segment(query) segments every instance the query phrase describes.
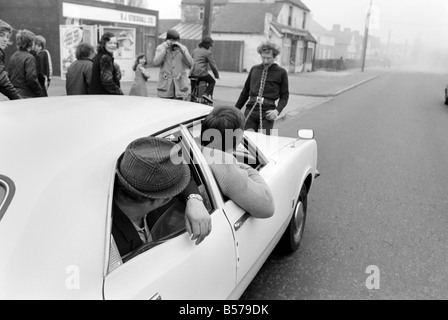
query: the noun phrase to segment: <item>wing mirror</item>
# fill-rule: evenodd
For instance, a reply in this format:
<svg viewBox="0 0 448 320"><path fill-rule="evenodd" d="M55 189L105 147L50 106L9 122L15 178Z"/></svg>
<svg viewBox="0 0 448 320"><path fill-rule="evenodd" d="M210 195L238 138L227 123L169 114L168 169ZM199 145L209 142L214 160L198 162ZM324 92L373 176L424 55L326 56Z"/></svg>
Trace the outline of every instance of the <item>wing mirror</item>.
<svg viewBox="0 0 448 320"><path fill-rule="evenodd" d="M302 130L298 130L298 137L299 139L303 139L307 140L314 139L314 131L311 129L300 129Z"/></svg>

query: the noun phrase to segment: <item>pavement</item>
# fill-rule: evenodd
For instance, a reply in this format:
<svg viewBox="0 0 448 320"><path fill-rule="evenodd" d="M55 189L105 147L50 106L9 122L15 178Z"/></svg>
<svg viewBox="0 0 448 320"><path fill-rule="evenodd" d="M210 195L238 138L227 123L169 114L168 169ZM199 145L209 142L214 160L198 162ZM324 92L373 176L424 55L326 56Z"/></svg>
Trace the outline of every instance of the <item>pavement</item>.
<svg viewBox="0 0 448 320"><path fill-rule="evenodd" d="M296 115L301 112L308 110L329 100L344 92L384 74L387 70L382 68L372 67L364 70L356 69L333 72L321 70L312 72L293 74L289 74L289 80L290 98L288 104L279 117L279 120L286 117ZM249 73L226 72L222 71L219 79L216 84L214 96L215 106L220 105L234 105L238 98ZM49 91L49 96L57 96L66 95L65 88L65 81L58 77L53 77ZM159 72L159 68L149 68L151 77L148 81L148 86L149 96L156 97L156 86ZM133 81L122 81L121 85L125 94L129 93ZM5 96L0 96L0 101L6 101Z"/></svg>

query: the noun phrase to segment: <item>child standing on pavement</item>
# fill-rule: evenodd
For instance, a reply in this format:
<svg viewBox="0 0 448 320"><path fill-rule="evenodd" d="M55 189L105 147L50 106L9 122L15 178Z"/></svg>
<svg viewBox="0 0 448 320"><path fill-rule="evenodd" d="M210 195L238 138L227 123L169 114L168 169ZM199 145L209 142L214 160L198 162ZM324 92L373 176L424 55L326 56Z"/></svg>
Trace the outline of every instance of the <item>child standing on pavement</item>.
<svg viewBox="0 0 448 320"><path fill-rule="evenodd" d="M131 88L129 95L134 96L141 96L148 97L148 90L146 84L147 81L150 77L149 71L146 69L147 63L146 54L142 53L137 56L134 64L133 69L135 73L135 77L134 82Z"/></svg>

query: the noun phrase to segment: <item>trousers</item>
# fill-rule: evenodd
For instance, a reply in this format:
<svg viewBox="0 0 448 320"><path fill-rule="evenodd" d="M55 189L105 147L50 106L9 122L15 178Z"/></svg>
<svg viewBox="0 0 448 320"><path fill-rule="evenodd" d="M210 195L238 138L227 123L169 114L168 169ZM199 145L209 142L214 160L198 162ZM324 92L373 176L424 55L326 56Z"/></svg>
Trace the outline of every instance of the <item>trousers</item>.
<svg viewBox="0 0 448 320"><path fill-rule="evenodd" d="M260 110L259 106L256 106L256 107L246 121L245 128L245 130L248 130L259 131L260 127ZM264 113L262 110L262 132L266 134L267 135L271 135L271 132L274 126L275 121L269 120L266 119L266 111L268 110L264 110ZM246 119L251 110L253 106L248 104L246 107L245 114Z"/></svg>
<svg viewBox="0 0 448 320"><path fill-rule="evenodd" d="M200 81L203 81L207 83L208 84L205 90L204 94L205 94L212 97L214 92L214 88L216 83L216 80L209 74L206 76L200 77L196 77L198 78L198 82L194 81L191 81L191 91L193 91L197 84L198 85Z"/></svg>

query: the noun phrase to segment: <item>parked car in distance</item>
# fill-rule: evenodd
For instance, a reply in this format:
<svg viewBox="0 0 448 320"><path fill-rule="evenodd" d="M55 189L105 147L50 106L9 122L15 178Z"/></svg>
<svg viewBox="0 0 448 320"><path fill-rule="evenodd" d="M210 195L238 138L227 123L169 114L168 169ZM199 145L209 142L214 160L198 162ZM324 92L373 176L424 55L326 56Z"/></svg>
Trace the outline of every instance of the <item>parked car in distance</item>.
<svg viewBox="0 0 448 320"><path fill-rule="evenodd" d="M235 156L258 170L273 191L276 211L270 219L257 219L252 217L233 202L224 198L197 142L202 120L212 110L209 106L183 101L124 96L89 96L66 96L2 102L0 108L0 299L168 299L238 299L253 279L274 248L279 245L290 252L297 249L302 238L307 212L307 198L317 174L317 145L312 130L302 130L295 138L264 135L260 133L246 132L243 143L235 150ZM198 246L189 237L183 226L161 235L157 241L145 245L126 257L120 256L111 233L113 193L117 160L132 140L151 135L171 140L181 145L183 158L189 165L212 219L212 233ZM177 213L166 212L162 225Z"/></svg>

